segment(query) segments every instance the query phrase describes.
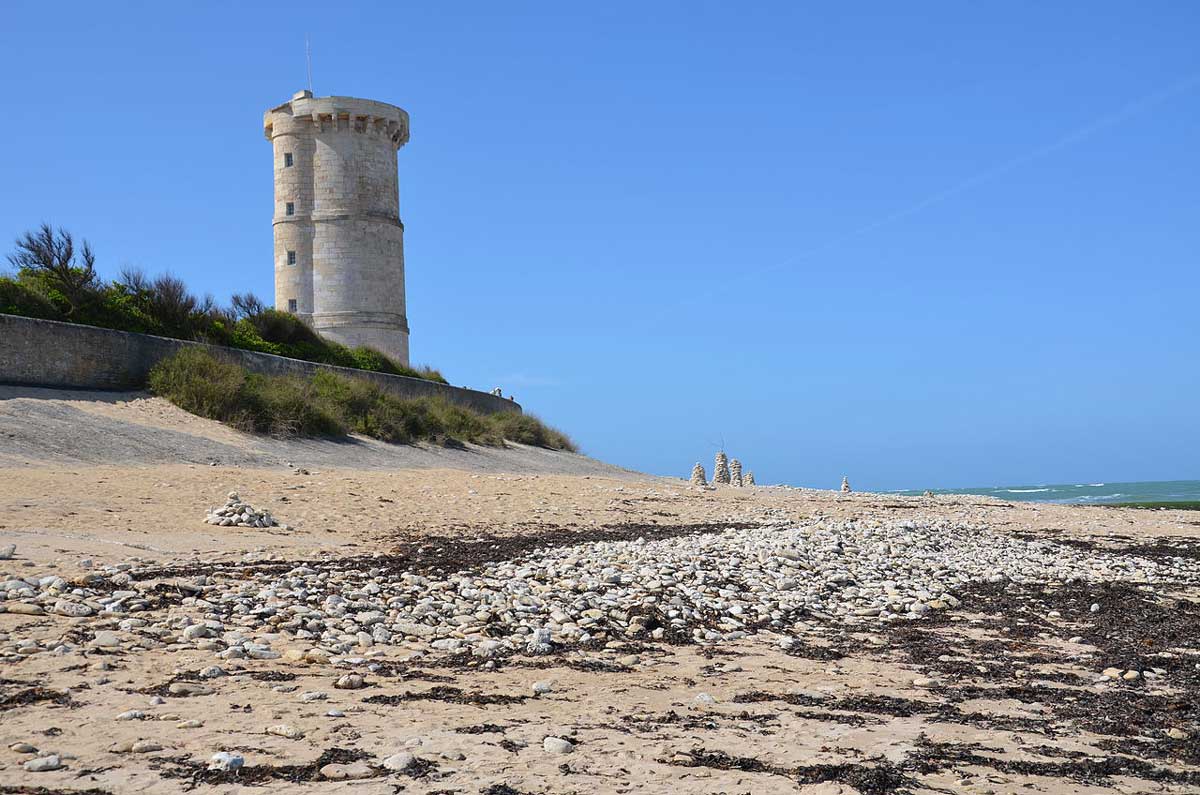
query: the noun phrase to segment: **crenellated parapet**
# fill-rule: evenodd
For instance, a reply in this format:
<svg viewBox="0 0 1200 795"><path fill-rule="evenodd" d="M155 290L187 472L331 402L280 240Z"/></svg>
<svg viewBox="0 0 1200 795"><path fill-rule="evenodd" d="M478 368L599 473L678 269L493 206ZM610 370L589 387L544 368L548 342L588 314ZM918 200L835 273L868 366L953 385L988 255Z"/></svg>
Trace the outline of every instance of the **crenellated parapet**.
<svg viewBox="0 0 1200 795"><path fill-rule="evenodd" d="M338 96L314 97L307 91L301 91L291 100L264 113L264 135L269 141L280 135L295 134L318 134L342 132L373 136L388 141L398 150L409 141L409 114L401 108L377 101Z"/></svg>

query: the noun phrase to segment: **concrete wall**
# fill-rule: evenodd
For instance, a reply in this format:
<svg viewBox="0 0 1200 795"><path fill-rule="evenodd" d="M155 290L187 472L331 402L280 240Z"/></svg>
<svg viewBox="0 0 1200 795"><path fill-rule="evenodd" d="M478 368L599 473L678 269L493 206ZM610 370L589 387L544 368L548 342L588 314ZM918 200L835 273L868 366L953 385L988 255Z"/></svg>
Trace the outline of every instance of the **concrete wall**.
<svg viewBox="0 0 1200 795"><path fill-rule="evenodd" d="M142 389L151 368L159 361L186 347L204 348L216 356L261 374L307 376L322 370L350 377L365 378L401 398L439 396L478 412L522 411L518 403L483 392L440 384L421 379L370 372L303 361L279 356L141 334L0 314L0 383L48 387L117 390Z"/></svg>

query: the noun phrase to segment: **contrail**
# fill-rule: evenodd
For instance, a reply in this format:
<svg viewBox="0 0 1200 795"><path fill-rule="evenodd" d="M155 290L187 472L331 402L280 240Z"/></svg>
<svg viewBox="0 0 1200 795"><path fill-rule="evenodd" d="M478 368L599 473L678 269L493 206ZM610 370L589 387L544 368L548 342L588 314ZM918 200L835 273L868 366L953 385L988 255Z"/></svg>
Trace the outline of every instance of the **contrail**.
<svg viewBox="0 0 1200 795"><path fill-rule="evenodd" d="M767 267L764 272L779 269L824 252L843 243L918 213L930 207L1012 171L1022 166L1062 150L1083 140L1100 131L1116 125L1200 84L1200 74L1195 74L1185 79L1133 101L1070 132L1054 142L1040 147L971 176L953 186L931 195L903 209L894 212L870 223L858 227L815 248L800 252L772 266Z"/></svg>

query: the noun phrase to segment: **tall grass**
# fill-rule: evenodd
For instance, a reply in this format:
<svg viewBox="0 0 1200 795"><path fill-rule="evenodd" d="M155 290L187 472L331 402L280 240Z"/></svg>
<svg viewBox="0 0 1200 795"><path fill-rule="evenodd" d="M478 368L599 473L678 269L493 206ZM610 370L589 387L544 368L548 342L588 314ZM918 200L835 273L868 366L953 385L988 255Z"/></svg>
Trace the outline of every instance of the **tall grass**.
<svg viewBox="0 0 1200 795"><path fill-rule="evenodd" d="M322 372L308 378L254 374L235 364L220 361L205 350L188 348L158 363L149 374L149 389L191 413L225 423L244 431L284 437L338 436L356 433L393 443L431 442L444 445L467 442L498 447L508 441L559 450L576 451L574 443L563 433L545 425L535 417L513 413L480 414L440 398L400 399L366 380Z"/></svg>

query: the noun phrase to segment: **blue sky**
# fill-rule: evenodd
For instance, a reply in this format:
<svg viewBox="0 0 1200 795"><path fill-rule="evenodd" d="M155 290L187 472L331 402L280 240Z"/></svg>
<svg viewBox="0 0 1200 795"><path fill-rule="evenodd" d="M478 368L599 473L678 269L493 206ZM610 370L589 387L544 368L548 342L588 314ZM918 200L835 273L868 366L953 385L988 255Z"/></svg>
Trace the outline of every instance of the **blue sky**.
<svg viewBox="0 0 1200 795"><path fill-rule="evenodd" d="M9 3L0 30L0 68L8 112L0 130L0 237L9 240L45 219L91 239L106 276L127 265L172 272L221 299L244 289L272 296L271 151L261 132L261 113L305 86L304 37L311 35L315 91L398 103L412 114L412 141L399 154L413 359L440 367L454 383L512 391L527 409L572 433L590 455L647 471L684 476L722 443L763 481L835 487L844 473L861 489L1200 477L1200 5L1191 2L1087 3L346 3L334 14L326 3Z"/></svg>

